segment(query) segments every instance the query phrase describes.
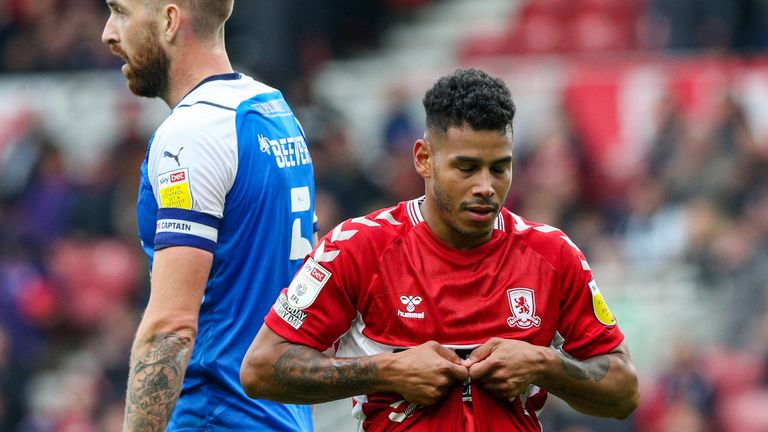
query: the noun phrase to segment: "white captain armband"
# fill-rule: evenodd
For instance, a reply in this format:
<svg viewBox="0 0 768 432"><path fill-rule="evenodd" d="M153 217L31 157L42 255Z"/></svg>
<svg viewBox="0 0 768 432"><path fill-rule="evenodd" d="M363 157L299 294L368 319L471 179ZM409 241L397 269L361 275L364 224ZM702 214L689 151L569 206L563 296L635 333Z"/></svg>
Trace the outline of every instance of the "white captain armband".
<svg viewBox="0 0 768 432"><path fill-rule="evenodd" d="M157 224L155 236L155 251L172 246L188 246L212 252L214 251L217 243L220 219L208 214L189 210L174 208L160 208L157 214Z"/></svg>

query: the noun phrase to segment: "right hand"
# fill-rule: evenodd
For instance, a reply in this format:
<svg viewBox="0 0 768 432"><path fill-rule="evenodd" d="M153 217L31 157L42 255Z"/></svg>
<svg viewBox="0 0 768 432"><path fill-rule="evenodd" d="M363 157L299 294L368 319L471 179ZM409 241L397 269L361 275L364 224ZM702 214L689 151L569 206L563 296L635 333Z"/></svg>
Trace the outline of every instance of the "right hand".
<svg viewBox="0 0 768 432"><path fill-rule="evenodd" d="M421 406L428 406L435 403L444 396L453 388L466 380L469 376L468 368L462 364L462 360L451 350L434 341L430 341L395 354L391 366L392 390L400 394L406 401L415 403Z"/></svg>

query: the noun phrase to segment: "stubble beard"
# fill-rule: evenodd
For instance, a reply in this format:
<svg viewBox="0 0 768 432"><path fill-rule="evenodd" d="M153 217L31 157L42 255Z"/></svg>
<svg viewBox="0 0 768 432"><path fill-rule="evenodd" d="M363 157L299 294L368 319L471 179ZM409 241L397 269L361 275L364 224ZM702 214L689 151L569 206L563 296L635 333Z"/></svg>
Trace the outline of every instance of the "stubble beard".
<svg viewBox="0 0 768 432"><path fill-rule="evenodd" d="M462 228L452 213L460 210L459 206L456 206L440 184L437 173L434 173L432 188L433 195L435 204L440 214L442 219L451 229L468 238L480 238L488 235L488 231L472 230L472 231Z"/></svg>

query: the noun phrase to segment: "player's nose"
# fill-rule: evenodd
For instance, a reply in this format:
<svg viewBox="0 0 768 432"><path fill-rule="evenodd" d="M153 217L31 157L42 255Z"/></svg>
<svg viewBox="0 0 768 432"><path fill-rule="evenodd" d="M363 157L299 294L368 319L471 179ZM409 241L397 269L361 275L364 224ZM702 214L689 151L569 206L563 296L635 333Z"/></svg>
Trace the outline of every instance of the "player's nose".
<svg viewBox="0 0 768 432"><path fill-rule="evenodd" d="M495 193L493 185L493 179L491 173L483 171L477 177L477 182L473 189L473 195L482 197L487 198L492 197Z"/></svg>
<svg viewBox="0 0 768 432"><path fill-rule="evenodd" d="M101 39L103 43L109 46L118 42L119 37L114 25L113 20L111 15L105 24L102 32Z"/></svg>

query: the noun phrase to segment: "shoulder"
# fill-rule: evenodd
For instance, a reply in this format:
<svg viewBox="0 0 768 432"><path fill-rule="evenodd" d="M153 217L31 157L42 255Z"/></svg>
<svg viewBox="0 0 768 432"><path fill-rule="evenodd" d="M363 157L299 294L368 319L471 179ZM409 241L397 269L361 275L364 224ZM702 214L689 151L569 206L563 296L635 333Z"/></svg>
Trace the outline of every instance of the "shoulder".
<svg viewBox="0 0 768 432"><path fill-rule="evenodd" d="M235 112L242 103L257 97L283 96L278 90L242 74L236 73L225 79L218 79L203 83L193 90L181 100L174 110L180 112L191 107L200 110L212 110L217 109Z"/></svg>
<svg viewBox="0 0 768 432"><path fill-rule="evenodd" d="M359 258L380 256L388 246L403 236L413 228L413 224L409 218L407 208L407 202L402 202L396 206L380 209L367 215L349 219L339 224L325 236L321 240L315 252L315 259L319 262L334 258L344 251L348 250Z"/></svg>
<svg viewBox="0 0 768 432"><path fill-rule="evenodd" d="M511 236L520 240L535 253L541 256L553 266L558 269L574 258L584 259L582 252L578 247L561 229L542 223L530 221L516 214L504 209L504 219Z"/></svg>

